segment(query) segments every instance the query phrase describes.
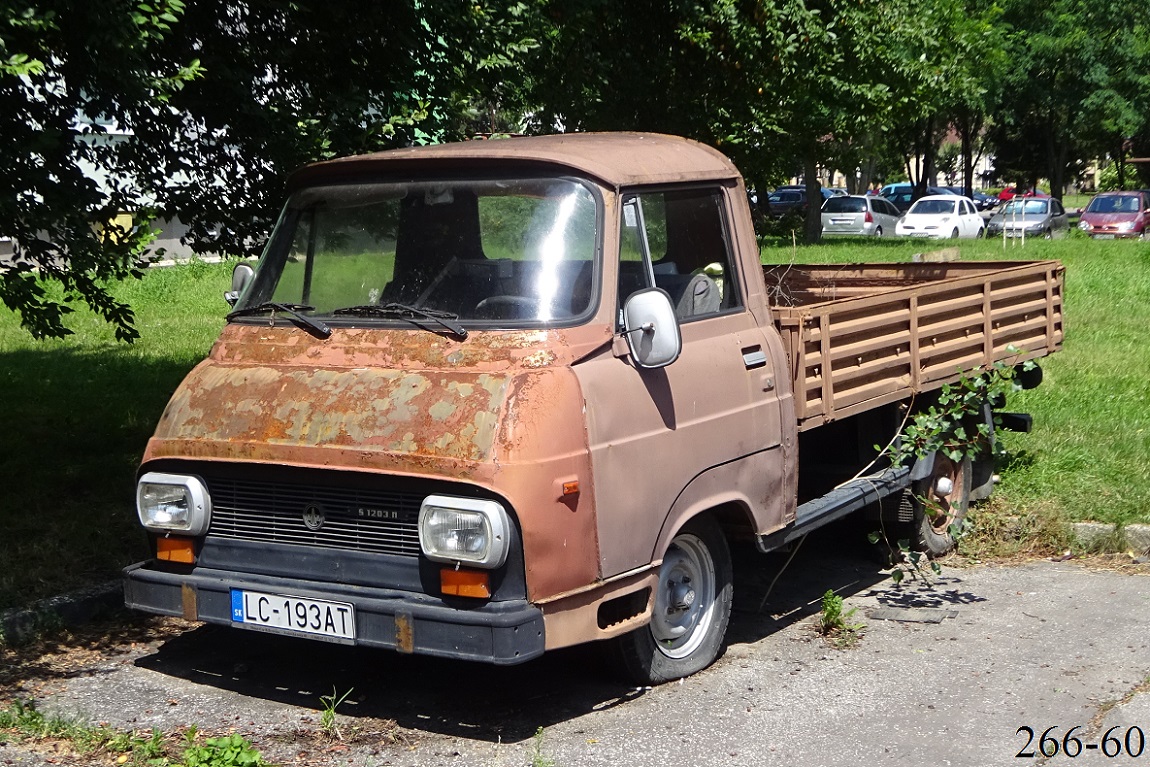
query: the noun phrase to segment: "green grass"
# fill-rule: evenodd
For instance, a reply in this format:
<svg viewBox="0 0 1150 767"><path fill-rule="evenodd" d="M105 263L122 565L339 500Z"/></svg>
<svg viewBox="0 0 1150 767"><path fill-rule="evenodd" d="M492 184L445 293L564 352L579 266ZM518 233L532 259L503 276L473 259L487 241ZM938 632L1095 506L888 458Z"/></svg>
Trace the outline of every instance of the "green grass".
<svg viewBox="0 0 1150 767"><path fill-rule="evenodd" d="M0 609L25 604L37 598L116 577L120 567L146 557L145 540L134 514L134 475L143 449L168 398L187 371L207 353L222 324L227 307L221 295L230 285L230 264L193 264L182 268L149 270L144 280L118 284L115 294L134 305L141 338L131 346L116 342L109 327L82 308L68 318L76 334L63 340L35 341L20 328L15 314L0 308L0 418L9 442L0 455L0 476L6 478L0 500Z"/></svg>
<svg viewBox="0 0 1150 767"><path fill-rule="evenodd" d="M169 396L186 372L207 353L223 322L231 264L195 265L149 271L144 280L116 285L115 293L135 306L142 338L132 347L115 342L109 327L83 310L72 316L76 335L62 341L35 341L19 328L16 316L0 308L0 418L9 442L0 455L0 475L6 480L0 502L0 609L115 577L122 566L146 557L145 540L134 513L134 476L143 448ZM1062 241L1032 241L1004 249L1000 241L963 241L959 246L965 259L1061 259L1067 266L1065 350L1042 362L1047 380L1040 388L1015 395L1008 408L1033 413L1036 427L1031 435L1005 434L1009 456L997 494L1010 509L1023 513L1042 507L1068 519L1129 523L1150 520L1150 242L1096 242L1075 236ZM831 263L908 260L914 252L932 247L923 242L839 240L816 246L794 248L788 240L764 243L763 261Z"/></svg>

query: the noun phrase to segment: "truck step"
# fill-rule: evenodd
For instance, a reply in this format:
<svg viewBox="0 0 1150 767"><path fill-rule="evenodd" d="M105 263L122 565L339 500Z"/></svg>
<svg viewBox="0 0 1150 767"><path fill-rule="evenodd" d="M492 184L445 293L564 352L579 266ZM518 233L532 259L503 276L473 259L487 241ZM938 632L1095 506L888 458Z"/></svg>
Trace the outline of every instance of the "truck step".
<svg viewBox="0 0 1150 767"><path fill-rule="evenodd" d="M902 490L910 484L910 468L901 466L889 468L877 475L852 480L819 497L806 502L797 508L795 521L783 529L756 537L756 545L760 552L768 552L789 543L821 526Z"/></svg>

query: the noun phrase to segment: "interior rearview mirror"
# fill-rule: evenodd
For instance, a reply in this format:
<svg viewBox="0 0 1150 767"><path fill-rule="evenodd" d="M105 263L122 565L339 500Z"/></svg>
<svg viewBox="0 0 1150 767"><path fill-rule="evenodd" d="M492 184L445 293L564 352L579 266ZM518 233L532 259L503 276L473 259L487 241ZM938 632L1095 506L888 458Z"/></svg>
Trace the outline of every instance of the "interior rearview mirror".
<svg viewBox="0 0 1150 767"><path fill-rule="evenodd" d="M239 262L233 269L231 285L231 289L224 294L224 298L230 306L234 307L242 293L250 283L254 275L254 270L249 263Z"/></svg>
<svg viewBox="0 0 1150 767"><path fill-rule="evenodd" d="M632 358L639 367L651 369L664 367L674 362L681 352L682 344L679 326L669 295L660 288L650 288L634 292L623 306L623 333L626 338Z"/></svg>

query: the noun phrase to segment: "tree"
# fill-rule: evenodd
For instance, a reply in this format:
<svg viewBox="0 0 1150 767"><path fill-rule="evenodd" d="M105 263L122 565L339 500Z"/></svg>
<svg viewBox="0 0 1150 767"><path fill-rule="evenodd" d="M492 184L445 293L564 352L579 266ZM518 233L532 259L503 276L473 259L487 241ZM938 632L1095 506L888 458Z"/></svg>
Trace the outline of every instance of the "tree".
<svg viewBox="0 0 1150 767"><path fill-rule="evenodd" d="M133 122L136 115L150 110L161 111L168 100L199 73L194 59L179 63L158 58L156 49L184 9L180 0L162 0L150 3L116 0L105 3L46 2L5 5L0 12L0 163L6 183L0 199L0 233L11 238L14 250L13 262L0 264L0 299L21 315L22 324L36 337L65 335L63 316L72 310L66 303L80 298L116 327L116 336L127 341L136 337L131 309L111 296L103 282L133 275L149 236L145 226L126 229L111 223L120 211L146 207L147 202L135 184L135 167L121 147L107 140L107 126ZM39 276L60 284L64 301L49 297ZM93 178L92 168L104 170L103 179ZM100 121L80 123L84 114Z"/></svg>
<svg viewBox="0 0 1150 767"><path fill-rule="evenodd" d="M1012 27L1008 42L1013 64L1006 75L1000 122L994 132L999 168L1035 184L1040 175L1050 179L1053 195L1061 197L1066 181L1081 156L1110 153L1120 164L1127 140L1146 128L1150 81L1142 65L1150 49L1148 28L1143 19L1145 8L1138 0L1100 0L1094 3L1080 3L1075 0L1012 0L1005 4L1004 21ZM1117 18L1130 23L1114 23Z"/></svg>
<svg viewBox="0 0 1150 767"><path fill-rule="evenodd" d="M382 3L335 0L313 4L292 0L216 0L184 5L182 0L106 0L100 3L73 3L66 0L26 0L0 9L0 137L10 185L0 197L0 233L13 238L15 261L0 265L0 299L20 314L24 327L39 338L69 334L64 318L73 302L82 300L113 324L120 339L136 338L131 309L113 299L104 283L136 274L147 252L153 218L179 216L188 226L193 249L243 255L258 253L278 207L286 176L301 164L329 157L453 137L465 128L464 109L533 42L521 35L524 4L405 0ZM125 210L136 215L130 228L108 223ZM63 295L51 296L44 283L60 283ZM113 142L108 126L121 133Z"/></svg>
<svg viewBox="0 0 1150 767"><path fill-rule="evenodd" d="M850 158L854 147L881 144L890 126L924 111L921 101L945 63L935 55L950 31L933 26L943 11L922 12L923 4L900 0L812 0L808 2L750 3L733 0L636 0L623 4L599 0L554 0L539 5L540 45L527 59L531 79L523 108L533 111L535 131L645 129L686 135L721 148L741 167L750 185L760 190L792 172L796 161L808 183L808 198L818 199L816 169L834 157ZM817 240L821 230L817 206L809 206L805 238Z"/></svg>

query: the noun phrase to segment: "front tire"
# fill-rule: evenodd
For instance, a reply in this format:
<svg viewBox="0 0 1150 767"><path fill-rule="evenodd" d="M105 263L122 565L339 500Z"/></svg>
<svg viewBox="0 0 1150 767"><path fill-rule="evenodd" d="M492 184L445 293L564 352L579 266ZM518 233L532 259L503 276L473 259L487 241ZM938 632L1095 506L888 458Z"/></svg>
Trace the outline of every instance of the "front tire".
<svg viewBox="0 0 1150 767"><path fill-rule="evenodd" d="M951 239L957 239L959 236L959 230L958 228L954 228L950 236Z"/></svg>
<svg viewBox="0 0 1150 767"><path fill-rule="evenodd" d="M699 517L687 523L673 539L664 556L655 593L651 620L648 625L611 640L609 646L611 658L622 673L636 683L646 685L660 684L695 673L710 665L720 654L730 616L732 600L732 566L729 548L718 524L711 517Z"/></svg>

